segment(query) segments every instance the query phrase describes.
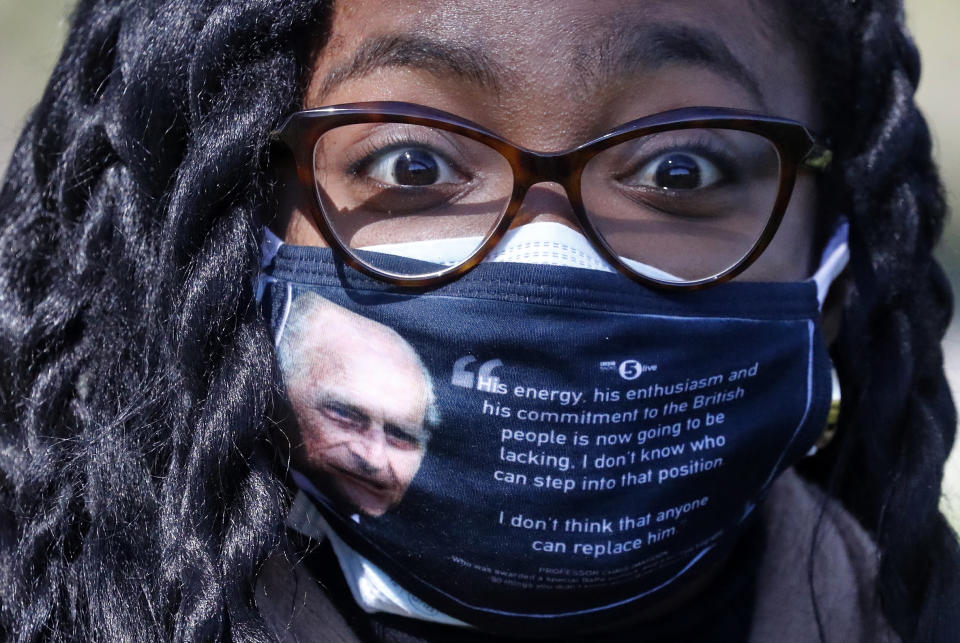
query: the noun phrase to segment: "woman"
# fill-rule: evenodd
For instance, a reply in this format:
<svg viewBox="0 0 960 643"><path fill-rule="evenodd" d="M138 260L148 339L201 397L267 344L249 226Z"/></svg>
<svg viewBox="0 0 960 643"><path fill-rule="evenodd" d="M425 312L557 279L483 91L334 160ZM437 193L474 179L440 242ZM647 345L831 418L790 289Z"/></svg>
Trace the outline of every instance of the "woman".
<svg viewBox="0 0 960 643"><path fill-rule="evenodd" d="M309 595L323 607L315 641L353 633L385 640L484 640L489 629L503 635L574 636L702 638L718 622L721 640L747 639L763 596L761 543L777 540L769 525L792 510L789 501L753 520L724 522L721 555L686 570L658 594L656 575L630 574L626 595L566 594L565 619L584 601L594 608L626 603L606 624L569 617L561 630L532 628L529 610L492 623L425 587L418 568L395 558L421 554L414 544L377 559L374 545L418 524L403 521L406 488L376 504L352 491L356 507L323 513L337 528L318 535L350 542L336 554L306 546L282 528L295 489L323 508L324 490L311 489L308 430L282 350L304 344L282 328L275 283L300 283L297 273L277 274L259 244L266 221L288 245L276 261L300 254L309 268L317 246L337 243L319 230L332 212L348 209L323 174L325 157L308 156L298 184L291 157L271 138L287 117L306 108L376 100L414 103L461 117L526 148L556 152L590 141L632 120L684 107L742 108L804 123L834 153L827 171L801 170L779 231L762 254L704 266L672 262L678 251L632 265L610 241L618 230L599 230L591 199L570 200L550 182L571 180L556 163L527 161L537 180L513 206L514 228L553 223L585 233L593 250L636 292L693 283L720 270L746 270L741 279L772 284L804 280L816 271L843 214L849 221L850 266L825 306L825 332L844 399L834 441L798 466L827 496L796 482L825 516L852 516L862 528L859 555L880 554L875 576L857 580L879 597L847 610L882 634L888 625L902 640L948 641L958 628L960 561L955 537L937 510L942 466L953 440L955 417L942 371L939 343L950 314L949 288L930 253L946 214L924 123L911 100L920 69L896 2L754 4L732 0L675 7L659 3L399 3L388 12L368 3L265 2L81 2L60 63L14 154L2 194L3 347L2 628L8 638L69 640L262 639L295 619L253 586L286 588L308 568L329 590ZM335 565L360 554L450 618L475 628L410 617L364 616ZM821 547L813 536L791 570L806 576L812 612L797 629L825 640L844 635L819 614L830 606L816 590ZM704 154L670 159L667 178L730 177ZM342 264L397 274L396 260L364 265L350 234L336 228L344 285L357 277ZM401 148L408 178L447 170L427 183L457 184L455 170ZM354 162L346 176L397 180L396 166ZM409 440L426 465L445 426L442 405L436 430ZM387 230L355 243L362 249L415 239ZM778 471L801 456L792 442L771 452ZM533 397L563 393L563 382L529 381ZM481 242L453 259L466 270L489 248ZM305 565L276 571L283 550L297 560L309 551ZM428 404L418 407L407 433L427 425ZM318 404L343 422L343 404ZM745 499L761 501L769 486L758 484ZM380 512L396 530L376 531ZM455 284L490 272L482 265ZM369 193L351 209L378 203ZM563 340L547 334L535 337L545 345ZM418 241L448 237L432 229ZM282 374L288 394L274 395ZM679 309L694 295L676 293Z"/></svg>

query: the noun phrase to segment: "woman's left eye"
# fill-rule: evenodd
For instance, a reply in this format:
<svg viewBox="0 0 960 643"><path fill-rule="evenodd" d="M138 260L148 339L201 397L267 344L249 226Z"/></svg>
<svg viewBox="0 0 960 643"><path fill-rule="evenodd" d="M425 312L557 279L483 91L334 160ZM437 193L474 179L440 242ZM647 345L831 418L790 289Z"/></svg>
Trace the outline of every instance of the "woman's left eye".
<svg viewBox="0 0 960 643"><path fill-rule="evenodd" d="M637 178L627 181L631 186L651 188L667 191L678 191L699 189L715 185L724 179L723 174L716 164L700 154L684 151L674 151L661 154L645 164L633 175Z"/></svg>
<svg viewBox="0 0 960 643"><path fill-rule="evenodd" d="M383 184L404 187L423 187L446 183L458 182L458 174L445 159L431 150L421 147L401 147L384 154L370 163L366 171L369 177Z"/></svg>

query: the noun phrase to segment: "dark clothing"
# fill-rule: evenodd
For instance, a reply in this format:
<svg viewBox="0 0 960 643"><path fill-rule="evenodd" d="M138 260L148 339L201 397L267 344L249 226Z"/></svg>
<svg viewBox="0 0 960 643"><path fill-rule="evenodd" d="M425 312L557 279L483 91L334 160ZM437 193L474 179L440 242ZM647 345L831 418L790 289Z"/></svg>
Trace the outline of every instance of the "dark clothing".
<svg viewBox="0 0 960 643"><path fill-rule="evenodd" d="M824 494L802 480L791 468L775 482L757 523L750 529L720 573L702 591L668 616L653 622L639 622L615 632L563 637L564 643L594 641L655 643L748 641L752 643L804 643L821 640L820 627L825 641L892 643L898 640L884 621L875 593L876 549L863 529L833 500L828 501L817 532ZM468 629L384 614L369 615L356 606L328 542L301 555L275 556L263 568L257 587L257 605L283 641L335 643L493 643L517 640Z"/></svg>

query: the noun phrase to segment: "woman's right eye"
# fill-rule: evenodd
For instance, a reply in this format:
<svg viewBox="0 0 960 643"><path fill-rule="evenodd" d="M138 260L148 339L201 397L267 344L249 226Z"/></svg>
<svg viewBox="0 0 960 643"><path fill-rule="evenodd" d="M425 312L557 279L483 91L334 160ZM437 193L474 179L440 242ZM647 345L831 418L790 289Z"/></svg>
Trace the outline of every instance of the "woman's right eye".
<svg viewBox="0 0 960 643"><path fill-rule="evenodd" d="M636 179L635 185L654 189L675 191L692 190L709 187L721 182L724 178L722 171L706 156L692 152L682 151L675 151L659 155L641 168Z"/></svg>
<svg viewBox="0 0 960 643"><path fill-rule="evenodd" d="M417 146L404 146L393 148L369 160L361 173L384 185L403 187L423 187L444 184L456 183L462 180L457 171L442 156L428 148Z"/></svg>

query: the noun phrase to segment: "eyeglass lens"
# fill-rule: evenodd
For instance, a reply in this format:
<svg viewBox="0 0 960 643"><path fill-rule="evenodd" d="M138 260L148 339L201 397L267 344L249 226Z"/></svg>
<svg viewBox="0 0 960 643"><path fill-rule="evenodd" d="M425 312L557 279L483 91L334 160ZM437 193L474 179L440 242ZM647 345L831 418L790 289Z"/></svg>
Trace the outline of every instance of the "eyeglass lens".
<svg viewBox="0 0 960 643"><path fill-rule="evenodd" d="M596 232L627 266L641 274L663 282L682 283L712 277L738 263L758 241L773 211L780 182L780 158L774 145L762 135L735 130L700 128L675 130L634 138L604 150L588 161L581 176L581 196L585 212ZM365 123L335 127L319 138L314 151L314 171L321 208L330 229L355 256L378 270L396 273L398 264L390 260L397 254L432 261L438 242L443 242L443 267L414 261L400 271L401 276L417 277L468 260L493 231L511 201L514 179L511 163L497 151L481 142L439 128L399 123Z"/></svg>

